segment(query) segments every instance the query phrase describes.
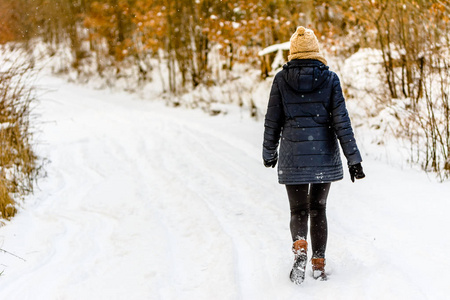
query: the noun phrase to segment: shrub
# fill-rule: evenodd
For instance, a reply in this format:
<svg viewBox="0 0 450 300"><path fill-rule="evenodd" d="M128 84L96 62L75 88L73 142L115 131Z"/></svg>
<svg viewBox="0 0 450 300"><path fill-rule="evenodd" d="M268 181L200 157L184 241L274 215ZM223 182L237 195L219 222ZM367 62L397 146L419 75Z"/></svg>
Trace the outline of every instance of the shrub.
<svg viewBox="0 0 450 300"><path fill-rule="evenodd" d="M39 169L37 162L37 157L32 149L31 143L32 133L30 130L30 105L34 99L33 89L29 87L31 83L31 79L33 75L33 66L25 61L17 59L9 59L2 55L2 61L0 69L0 218L8 220L15 215L17 200L33 191L33 185Z"/></svg>

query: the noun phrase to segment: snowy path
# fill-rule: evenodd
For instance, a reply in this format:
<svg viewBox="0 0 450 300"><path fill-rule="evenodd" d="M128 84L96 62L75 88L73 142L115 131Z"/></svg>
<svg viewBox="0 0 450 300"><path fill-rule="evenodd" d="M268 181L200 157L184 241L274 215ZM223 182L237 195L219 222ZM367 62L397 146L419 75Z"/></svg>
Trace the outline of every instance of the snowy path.
<svg viewBox="0 0 450 300"><path fill-rule="evenodd" d="M402 171L371 159L368 152L364 164L368 178L353 185L348 178L332 186L328 207L330 234L327 256L330 281L317 282L308 277L303 286L293 286L288 278L291 262L288 203L283 187L277 184L275 171L263 168L260 160L262 123L242 118L237 111L227 116L209 117L201 112L167 108L158 102L143 101L126 94L97 91L66 83L50 76L40 82L52 91L44 96L38 108L42 128L40 154L49 158L51 163L47 165L48 177L40 182L40 189L24 205L19 215L10 223L0 229L0 247L23 258L27 261L0 252L0 299L298 299L446 299L450 292L447 281L450 260L447 254L450 247L448 211L450 184L433 183L424 174L409 170Z"/></svg>

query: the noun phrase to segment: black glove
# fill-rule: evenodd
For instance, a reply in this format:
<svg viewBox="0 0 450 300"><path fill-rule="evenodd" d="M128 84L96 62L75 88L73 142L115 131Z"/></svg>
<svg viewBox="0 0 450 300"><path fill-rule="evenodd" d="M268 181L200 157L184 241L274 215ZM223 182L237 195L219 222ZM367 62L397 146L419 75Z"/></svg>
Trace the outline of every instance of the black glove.
<svg viewBox="0 0 450 300"><path fill-rule="evenodd" d="M356 179L361 179L365 177L361 163L360 163L353 165L349 165L349 170L352 182L354 182L356 177Z"/></svg>
<svg viewBox="0 0 450 300"><path fill-rule="evenodd" d="M276 166L278 158L276 157L270 160L264 160L264 166L268 168L270 167L274 168Z"/></svg>

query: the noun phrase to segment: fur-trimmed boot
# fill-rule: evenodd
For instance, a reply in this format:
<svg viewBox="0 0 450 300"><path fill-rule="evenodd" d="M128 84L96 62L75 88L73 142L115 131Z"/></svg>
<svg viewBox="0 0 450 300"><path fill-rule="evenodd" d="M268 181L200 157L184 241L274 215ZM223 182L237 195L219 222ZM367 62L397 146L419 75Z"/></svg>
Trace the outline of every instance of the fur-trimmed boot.
<svg viewBox="0 0 450 300"><path fill-rule="evenodd" d="M325 281L327 280L327 276L325 272L325 258L312 258L311 263L312 261L312 265L313 275L314 279L319 279L317 280Z"/></svg>
<svg viewBox="0 0 450 300"><path fill-rule="evenodd" d="M291 281L295 283L296 284L300 284L304 281L307 261L307 241L305 240L298 240L294 242L293 247L293 251L295 255L295 259L293 267L291 271L290 276Z"/></svg>

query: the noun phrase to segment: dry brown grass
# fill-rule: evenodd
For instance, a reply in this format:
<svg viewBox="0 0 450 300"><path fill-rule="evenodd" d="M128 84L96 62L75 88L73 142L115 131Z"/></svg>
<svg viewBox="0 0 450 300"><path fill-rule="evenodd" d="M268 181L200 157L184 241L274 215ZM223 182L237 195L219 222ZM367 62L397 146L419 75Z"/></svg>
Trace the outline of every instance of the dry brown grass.
<svg viewBox="0 0 450 300"><path fill-rule="evenodd" d="M30 142L32 135L30 128L30 103L34 100L32 90L29 86L31 83L30 79L33 73L33 67L24 60L18 60L2 59L3 66L0 69L0 218L8 220L16 214L17 200L33 191L33 185L39 170L37 163L37 157L34 153Z"/></svg>

